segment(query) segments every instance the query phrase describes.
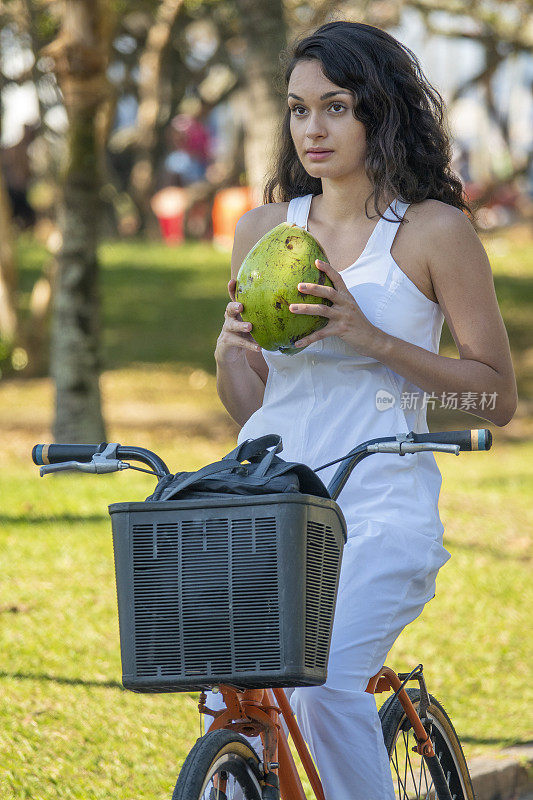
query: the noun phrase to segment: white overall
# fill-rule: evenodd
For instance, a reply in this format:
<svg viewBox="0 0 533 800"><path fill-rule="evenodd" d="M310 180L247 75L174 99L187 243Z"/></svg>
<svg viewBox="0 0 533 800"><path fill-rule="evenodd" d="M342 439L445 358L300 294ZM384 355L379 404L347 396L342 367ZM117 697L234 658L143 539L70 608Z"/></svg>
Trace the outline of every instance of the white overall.
<svg viewBox="0 0 533 800"><path fill-rule="evenodd" d="M337 500L347 520L348 538L344 551L328 668L328 681L322 686L286 690L319 771L327 800L391 800L395 797L374 696L364 692L369 678L381 668L391 647L403 628L420 614L426 602L434 596L437 571L450 557L442 545L443 528L437 511L441 477L432 452L409 455L376 454L365 459L355 468ZM262 350L269 369L263 404L242 427L237 442L272 432L282 434L284 460L303 462L315 468L348 452L356 444L372 438L428 429L422 391L372 357L363 356L335 335L316 342L294 356ZM340 275L368 320L386 333L437 353L443 321L442 309L424 295L396 264L390 252L399 224L389 209L393 207L401 218L409 204L396 200L379 220L361 256ZM291 200L286 220L306 228L312 194ZM317 473L327 486L338 466L334 465ZM210 695L210 701L217 705L218 697Z"/></svg>

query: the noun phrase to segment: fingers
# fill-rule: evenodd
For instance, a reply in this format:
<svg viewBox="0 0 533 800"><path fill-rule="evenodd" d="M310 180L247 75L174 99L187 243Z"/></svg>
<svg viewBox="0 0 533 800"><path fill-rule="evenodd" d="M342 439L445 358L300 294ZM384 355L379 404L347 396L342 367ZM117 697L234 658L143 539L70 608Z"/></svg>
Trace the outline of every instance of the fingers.
<svg viewBox="0 0 533 800"><path fill-rule="evenodd" d="M251 323L242 320L240 313L243 309L243 305L235 301L228 303L224 315L225 319L220 338L224 347L231 348L242 348L251 350L256 352L262 349L253 338L251 334L252 327Z"/></svg>
<svg viewBox="0 0 533 800"><path fill-rule="evenodd" d="M317 259L314 264L318 267L317 268L326 274L333 284L334 288L338 290L345 288L345 284L339 272L336 270L328 263Z"/></svg>
<svg viewBox="0 0 533 800"><path fill-rule="evenodd" d="M294 343L297 348L303 347L325 338L325 334L318 332L311 336L302 338L298 340Z"/></svg>
<svg viewBox="0 0 533 800"><path fill-rule="evenodd" d="M307 314L311 315L329 317L330 315L330 307L322 304L290 304L289 309L292 313L301 314Z"/></svg>
<svg viewBox="0 0 533 800"><path fill-rule="evenodd" d="M224 329L236 333L248 333L251 331L252 327L251 323L242 320L240 312L243 308L242 304L237 302L231 302L226 306Z"/></svg>
<svg viewBox="0 0 533 800"><path fill-rule="evenodd" d="M236 333L230 331L224 328L221 333L217 342L217 349L220 354L235 353L245 350L249 350L253 352L261 352L261 347L253 339L250 334Z"/></svg>
<svg viewBox="0 0 533 800"><path fill-rule="evenodd" d="M228 321L227 325L225 324L218 341L226 348L231 349L237 348L250 350L254 352L261 352L261 347L257 344L248 331L244 331L240 328L232 327L235 325L243 325L243 323L233 322Z"/></svg>
<svg viewBox="0 0 533 800"><path fill-rule="evenodd" d="M235 299L236 279L231 279L228 283L228 292L230 297L232 301L235 301Z"/></svg>
<svg viewBox="0 0 533 800"><path fill-rule="evenodd" d="M309 283L300 283L297 287L299 292L304 295L311 295L328 299L333 303L337 294L336 290L332 287Z"/></svg>
<svg viewBox="0 0 533 800"><path fill-rule="evenodd" d="M225 316L236 317L234 318L240 317L240 313L243 309L243 305L237 301L233 301L227 304L226 309Z"/></svg>
<svg viewBox="0 0 533 800"><path fill-rule="evenodd" d="M249 322L245 322L241 320L238 320L232 317L228 317L224 325L225 329L228 331L236 333L249 334L252 328L252 326Z"/></svg>

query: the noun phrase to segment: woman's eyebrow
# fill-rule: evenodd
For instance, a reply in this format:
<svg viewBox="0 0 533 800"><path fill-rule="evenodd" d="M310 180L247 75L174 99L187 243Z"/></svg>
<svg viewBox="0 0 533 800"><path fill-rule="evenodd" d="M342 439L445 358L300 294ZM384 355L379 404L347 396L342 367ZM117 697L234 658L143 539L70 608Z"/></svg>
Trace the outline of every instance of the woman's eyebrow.
<svg viewBox="0 0 533 800"><path fill-rule="evenodd" d="M340 91L333 91L323 94L320 98L320 100L323 100L332 96L340 94L345 94L351 96L351 93L346 91L342 91L338 90ZM292 93L289 93L288 97L294 97L292 98L302 101L304 99Z"/></svg>

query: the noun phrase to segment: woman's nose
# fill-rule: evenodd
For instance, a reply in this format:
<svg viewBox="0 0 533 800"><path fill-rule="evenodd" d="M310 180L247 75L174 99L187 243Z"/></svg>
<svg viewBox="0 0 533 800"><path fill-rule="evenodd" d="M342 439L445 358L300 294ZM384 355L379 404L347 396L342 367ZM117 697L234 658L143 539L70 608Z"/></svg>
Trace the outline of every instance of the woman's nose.
<svg viewBox="0 0 533 800"><path fill-rule="evenodd" d="M314 139L318 135L325 134L325 127L322 119L319 113L315 114L311 113L309 117L308 122L306 129L306 134L309 139Z"/></svg>

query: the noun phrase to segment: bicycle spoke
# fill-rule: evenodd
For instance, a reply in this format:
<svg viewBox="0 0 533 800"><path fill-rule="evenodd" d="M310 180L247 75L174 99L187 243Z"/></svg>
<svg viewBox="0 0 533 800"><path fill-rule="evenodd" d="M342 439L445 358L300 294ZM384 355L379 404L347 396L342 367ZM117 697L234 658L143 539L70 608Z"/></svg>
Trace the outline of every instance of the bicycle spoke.
<svg viewBox="0 0 533 800"><path fill-rule="evenodd" d="M407 789L403 782L401 778L398 773L397 777L398 787L400 794L399 800L408 800L408 796ZM403 794L401 794L402 789L403 790Z"/></svg>
<svg viewBox="0 0 533 800"><path fill-rule="evenodd" d="M406 760L409 766L409 768L412 780L414 789L416 790L416 779L413 770L411 761L410 750L409 744L407 742L406 747Z"/></svg>
<svg viewBox="0 0 533 800"><path fill-rule="evenodd" d="M434 782L425 760L413 748L416 741L412 727L405 731L400 727L397 733L396 741L390 753L390 761L391 775L395 788L395 797L399 800L438 800ZM434 732L430 731L431 738L436 756L443 767L446 754L438 745L442 745L439 736L435 737ZM453 779L453 773L446 764L445 779L451 793L451 783ZM452 796L452 800L464 800L463 795L455 792Z"/></svg>
<svg viewBox="0 0 533 800"><path fill-rule="evenodd" d="M415 733L399 701L393 699L382 706L380 711L385 743L389 755L391 774L395 789L395 797L401 800L440 800L432 774L433 767L428 766L426 759L417 752ZM466 763L458 740L448 716L438 701L431 697L430 711L424 716L423 723L433 747L436 759L442 768L442 778L449 789L451 800L473 800L474 797ZM416 708L420 699L418 691L411 688L407 690Z"/></svg>
<svg viewBox="0 0 533 800"><path fill-rule="evenodd" d="M422 758L422 762L420 771L419 776L418 793L417 797L421 799L422 783L422 779L424 775L425 771L425 763L423 759ZM426 799L428 797L427 792L426 790ZM427 779L426 781L426 788L427 790Z"/></svg>
<svg viewBox="0 0 533 800"><path fill-rule="evenodd" d="M406 788L406 794L407 792L407 773L409 758L409 732L407 732L407 736L402 730L402 732L404 743L404 747L406 756L405 761L404 779L404 783Z"/></svg>
<svg viewBox="0 0 533 800"><path fill-rule="evenodd" d="M396 773L398 786L399 795L399 800L408 800L408 796L406 787L403 783L400 776L398 762L398 757L397 748L395 745L394 752L394 758L396 763L393 763L392 765ZM401 789L403 789L403 797L401 794Z"/></svg>
<svg viewBox="0 0 533 800"><path fill-rule="evenodd" d="M433 781L432 777L429 786L428 785L426 765L425 761L422 757L421 770L421 776L423 773L425 783L426 791L426 799L431 800L431 793L433 786Z"/></svg>
<svg viewBox="0 0 533 800"><path fill-rule="evenodd" d="M396 786L396 790L399 800L411 800L415 798L419 800L437 800L434 783L423 757L413 759L411 752L414 740L414 735L411 739L412 729L407 732L401 730L401 739L399 735L390 757L390 764L392 773ZM449 770L446 775L446 781L449 787L451 774ZM442 753L437 751L437 756L442 762ZM454 794L452 800L458 800Z"/></svg>
<svg viewBox="0 0 533 800"><path fill-rule="evenodd" d="M431 792L433 785L432 778L428 787L427 769L425 760L422 757L421 761L420 782L422 782L422 778L424 779L425 787L425 796L426 800L431 800ZM423 790L420 790L420 797L422 797L421 792Z"/></svg>
<svg viewBox="0 0 533 800"><path fill-rule="evenodd" d="M242 800L243 796L240 785L235 776L222 772L217 772L212 778L202 796L202 800ZM225 788L220 787L221 778L225 784Z"/></svg>
<svg viewBox="0 0 533 800"><path fill-rule="evenodd" d="M406 774L404 774L404 778L401 782L402 787L404 792L405 800L408 800L408 791L407 787ZM404 743L404 748L405 746L405 741Z"/></svg>

